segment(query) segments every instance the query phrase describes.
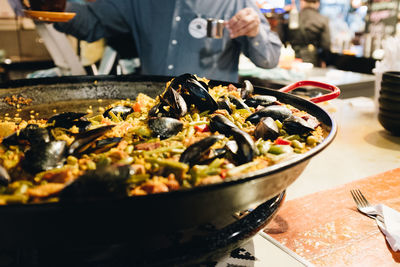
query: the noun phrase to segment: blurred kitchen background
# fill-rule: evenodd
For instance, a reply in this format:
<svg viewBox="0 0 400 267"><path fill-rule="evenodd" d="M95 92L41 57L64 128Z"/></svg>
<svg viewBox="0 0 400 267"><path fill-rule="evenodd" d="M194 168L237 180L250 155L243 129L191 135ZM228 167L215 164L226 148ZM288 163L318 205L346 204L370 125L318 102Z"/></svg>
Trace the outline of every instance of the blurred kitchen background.
<svg viewBox="0 0 400 267"><path fill-rule="evenodd" d="M70 74L126 74L134 72L140 72L140 63L134 51L130 55L122 56L112 44L112 40L98 42L89 44L68 36L66 36L70 42L73 53L78 59L83 68L74 73L71 65L60 67L58 56L54 49L55 44L48 41L49 36L37 30L38 24L27 18L16 17L8 4L7 0L0 0L0 82L28 77L51 76ZM400 35L399 18L399 7L398 0L321 0L320 13L330 18L331 42L331 55L326 68L367 74L371 74L376 62L384 57L383 42L390 36ZM257 3L274 30L278 32L285 45L282 49L281 62L277 69L269 72L276 77L281 75L280 80L285 79L285 75L290 75L281 71L296 70L296 65L300 61L295 59L289 43L285 38L285 34L290 16L290 11L294 5L299 9L299 0L256 0ZM244 57L240 67L240 74L244 76L248 75L249 65ZM304 72L308 67L304 64L300 69ZM291 77L290 80L304 77ZM123 63L122 59L130 59ZM41 25L42 28L50 27ZM267 79L269 74L265 74Z"/></svg>

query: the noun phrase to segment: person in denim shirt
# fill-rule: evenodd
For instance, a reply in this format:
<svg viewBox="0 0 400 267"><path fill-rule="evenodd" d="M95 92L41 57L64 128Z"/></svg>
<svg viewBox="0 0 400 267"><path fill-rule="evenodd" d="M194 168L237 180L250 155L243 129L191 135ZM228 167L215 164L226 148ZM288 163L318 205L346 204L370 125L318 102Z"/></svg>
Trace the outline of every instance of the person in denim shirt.
<svg viewBox="0 0 400 267"><path fill-rule="evenodd" d="M274 68L278 63L280 54L281 42L277 34L270 30L270 25L252 0L136 0L98 0L92 3L67 3L66 11L78 13L71 21L64 23L55 23L55 28L60 31L90 42L103 38L110 38L127 34L132 35L140 60L142 74L175 76L187 72L212 79L234 81L238 81L238 65L240 52L245 54L256 65L263 68ZM207 38L206 33L206 18L224 19L226 29L221 39Z"/></svg>

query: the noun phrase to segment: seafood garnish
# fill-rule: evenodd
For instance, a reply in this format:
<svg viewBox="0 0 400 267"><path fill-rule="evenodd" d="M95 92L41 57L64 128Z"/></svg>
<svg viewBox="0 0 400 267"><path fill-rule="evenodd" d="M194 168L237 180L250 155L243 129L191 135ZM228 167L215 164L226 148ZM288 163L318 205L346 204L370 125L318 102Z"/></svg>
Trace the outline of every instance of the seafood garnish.
<svg viewBox="0 0 400 267"><path fill-rule="evenodd" d="M27 203L39 203L52 201L84 201L89 199L130 197L134 196L161 193L218 183L228 180L241 178L251 172L264 169L279 162L290 159L308 151L321 142L327 134L314 116L278 100L274 95L256 95L253 86L248 80L238 87L231 84L227 86L219 85L211 87L207 79L187 73L168 81L155 99L140 92L135 99L117 100L109 105L100 107L98 113L63 112L49 118L0 122L0 127L9 127L3 131L7 136L0 136L0 204Z"/></svg>

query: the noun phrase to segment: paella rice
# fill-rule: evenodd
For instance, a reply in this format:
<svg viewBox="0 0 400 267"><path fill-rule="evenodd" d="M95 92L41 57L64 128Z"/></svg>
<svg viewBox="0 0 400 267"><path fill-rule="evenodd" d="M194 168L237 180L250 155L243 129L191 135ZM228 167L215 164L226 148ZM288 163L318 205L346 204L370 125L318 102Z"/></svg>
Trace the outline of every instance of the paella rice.
<svg viewBox="0 0 400 267"><path fill-rule="evenodd" d="M256 170L263 169L306 152L322 141L326 133L316 118L306 112L271 97L265 98L255 95L249 82L245 83L242 88L219 85L208 89L208 79L186 74L167 82L163 92L154 99L140 92L135 99L116 100L112 105L102 107L100 114L94 114L91 106L87 113L64 112L47 119L30 118L30 120L8 119L0 122L0 204L49 202L75 198L122 197L160 193L222 182Z"/></svg>

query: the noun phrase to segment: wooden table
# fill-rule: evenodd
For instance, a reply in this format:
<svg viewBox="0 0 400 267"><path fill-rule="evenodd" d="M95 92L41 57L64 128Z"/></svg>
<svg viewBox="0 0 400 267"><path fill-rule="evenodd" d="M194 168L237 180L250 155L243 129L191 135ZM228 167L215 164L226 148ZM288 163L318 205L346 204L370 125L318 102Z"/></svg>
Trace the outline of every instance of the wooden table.
<svg viewBox="0 0 400 267"><path fill-rule="evenodd" d="M300 198L287 201L273 221L264 231L272 237L302 257L318 266L398 266L400 262L400 252L393 252L374 221L358 212L349 190L356 188L360 189L371 203L382 203L400 211L400 167L383 173L359 180L328 190L317 192Z"/></svg>

